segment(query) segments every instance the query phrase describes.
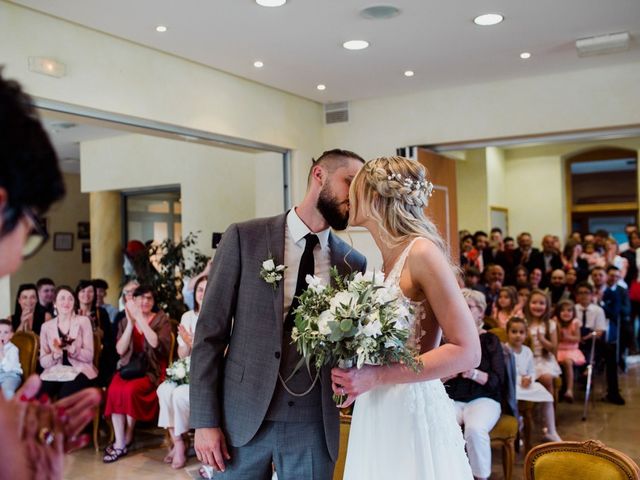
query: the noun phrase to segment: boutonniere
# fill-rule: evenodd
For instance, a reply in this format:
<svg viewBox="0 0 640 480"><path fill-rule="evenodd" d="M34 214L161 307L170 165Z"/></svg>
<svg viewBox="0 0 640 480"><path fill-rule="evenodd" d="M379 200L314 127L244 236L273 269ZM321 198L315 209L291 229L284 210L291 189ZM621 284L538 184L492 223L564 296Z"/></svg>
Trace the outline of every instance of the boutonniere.
<svg viewBox="0 0 640 480"><path fill-rule="evenodd" d="M273 255L269 254L269 258L263 262L260 272L260 276L264 281L272 286L274 290L277 288L279 282L283 279L284 273L287 267L281 264L280 265L276 265Z"/></svg>

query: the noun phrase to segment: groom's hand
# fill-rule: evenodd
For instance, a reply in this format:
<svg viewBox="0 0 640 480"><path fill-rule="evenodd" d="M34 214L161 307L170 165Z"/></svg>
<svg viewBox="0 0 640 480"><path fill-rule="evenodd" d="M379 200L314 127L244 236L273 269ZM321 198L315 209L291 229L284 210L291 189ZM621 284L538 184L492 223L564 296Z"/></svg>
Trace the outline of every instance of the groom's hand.
<svg viewBox="0 0 640 480"><path fill-rule="evenodd" d="M195 450L199 461L206 465L210 465L219 471L225 471L225 461L232 459L228 452L226 441L224 434L220 428L200 428L195 430Z"/></svg>

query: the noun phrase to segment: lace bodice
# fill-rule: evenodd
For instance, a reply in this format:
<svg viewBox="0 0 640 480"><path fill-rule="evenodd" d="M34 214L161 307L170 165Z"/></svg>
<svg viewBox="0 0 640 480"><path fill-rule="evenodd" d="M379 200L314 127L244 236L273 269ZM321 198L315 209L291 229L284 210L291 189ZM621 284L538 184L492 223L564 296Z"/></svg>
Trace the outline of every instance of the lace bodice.
<svg viewBox="0 0 640 480"><path fill-rule="evenodd" d="M426 300L420 301L414 301L406 296L400 287L400 279L407 258L414 244L420 237L416 237L410 242L398 258L388 275L386 275L384 284L388 287L392 286L397 288L400 296L413 310L413 314L410 320L412 328L412 334L407 342L419 347L419 340L425 333L422 329L422 321L426 315Z"/></svg>

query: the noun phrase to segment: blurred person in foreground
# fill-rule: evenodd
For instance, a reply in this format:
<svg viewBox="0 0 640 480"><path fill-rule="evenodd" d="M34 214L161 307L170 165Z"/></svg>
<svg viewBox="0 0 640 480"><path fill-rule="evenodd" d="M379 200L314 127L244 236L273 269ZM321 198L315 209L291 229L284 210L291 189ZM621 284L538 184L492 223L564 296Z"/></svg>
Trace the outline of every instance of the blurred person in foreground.
<svg viewBox="0 0 640 480"><path fill-rule="evenodd" d="M65 189L55 152L31 104L31 100L16 82L4 80L0 69L0 190L0 278L16 271L24 259L34 255L47 239L48 235L42 225L40 218L52 204L64 197ZM45 395L35 398L41 387L39 378L33 374L10 402L0 396L0 430L3 435L3 447L0 451L0 479L62 479L65 453L86 445L90 438L79 433L92 418L101 397L96 389L88 389L52 404Z"/></svg>

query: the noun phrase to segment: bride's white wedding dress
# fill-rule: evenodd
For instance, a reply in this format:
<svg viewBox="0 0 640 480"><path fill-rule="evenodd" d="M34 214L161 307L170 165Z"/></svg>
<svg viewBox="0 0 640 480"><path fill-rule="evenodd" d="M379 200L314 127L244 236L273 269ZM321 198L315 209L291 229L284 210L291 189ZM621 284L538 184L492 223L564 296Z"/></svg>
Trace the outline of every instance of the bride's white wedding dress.
<svg viewBox="0 0 640 480"><path fill-rule="evenodd" d="M350 431L344 476L344 480L392 480L448 480L473 479L465 449L465 444L460 426L457 424L453 401L448 397L440 380L419 382L378 387L360 395L355 403ZM398 285L405 262L414 241L406 248L385 280L385 285ZM420 332L420 322L424 314L424 303L411 302L414 309L413 325Z"/></svg>

